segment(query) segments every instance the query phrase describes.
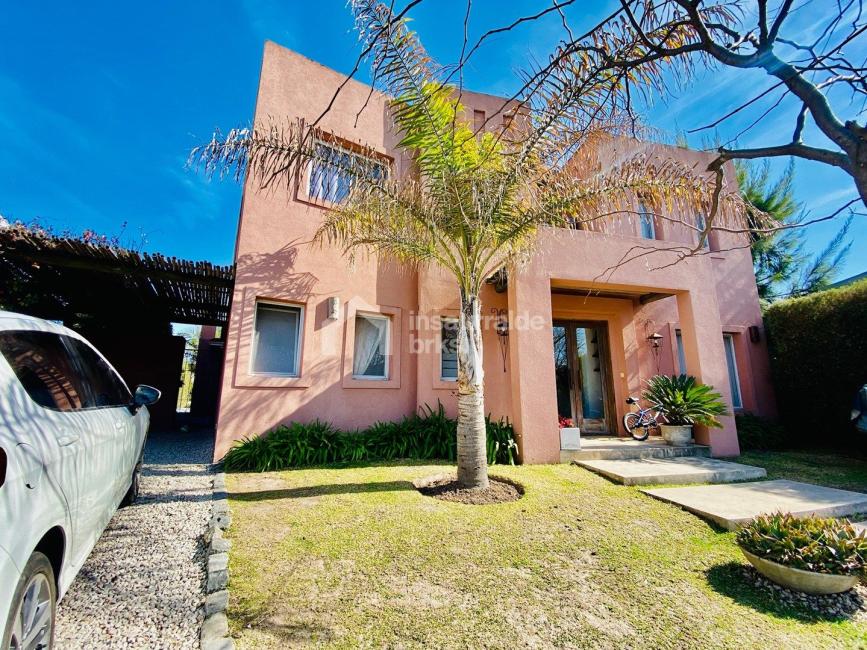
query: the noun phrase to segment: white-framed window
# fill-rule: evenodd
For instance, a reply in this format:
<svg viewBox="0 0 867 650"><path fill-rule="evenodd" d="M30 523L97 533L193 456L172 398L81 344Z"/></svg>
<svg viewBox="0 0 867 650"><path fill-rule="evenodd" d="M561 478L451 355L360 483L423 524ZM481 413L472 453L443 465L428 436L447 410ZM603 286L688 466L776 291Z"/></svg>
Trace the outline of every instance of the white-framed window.
<svg viewBox="0 0 867 650"><path fill-rule="evenodd" d="M683 343L681 330L678 328L675 332L679 374L687 374L685 355Z"/></svg>
<svg viewBox="0 0 867 650"><path fill-rule="evenodd" d="M384 163L350 151L340 146L319 141L315 144L317 156L311 161L308 188L308 196L312 199L323 200L335 203L341 203L349 196L355 175L363 174L377 181L384 180L387 176L387 168Z"/></svg>
<svg viewBox="0 0 867 650"><path fill-rule="evenodd" d="M458 342L459 320L452 318L444 318L441 320L440 333L441 340L440 353L440 378L444 381L456 381L458 377Z"/></svg>
<svg viewBox="0 0 867 650"><path fill-rule="evenodd" d="M303 308L299 306L257 301L254 323L253 348L251 359L251 373L258 374L288 376L299 376L299 366L301 331L303 320Z"/></svg>
<svg viewBox="0 0 867 650"><path fill-rule="evenodd" d="M354 332L353 379L376 380L384 380L389 378L389 357L391 320L386 315L357 313L355 317Z"/></svg>
<svg viewBox="0 0 867 650"><path fill-rule="evenodd" d="M644 202L639 202L639 221L641 233L641 236L646 239L656 239L656 234L654 214L653 211L648 208Z"/></svg>
<svg viewBox="0 0 867 650"><path fill-rule="evenodd" d="M734 343L734 338L732 334L724 333L723 338L731 392L732 398L732 404L734 408L742 408L743 406L737 367L737 361Z"/></svg>

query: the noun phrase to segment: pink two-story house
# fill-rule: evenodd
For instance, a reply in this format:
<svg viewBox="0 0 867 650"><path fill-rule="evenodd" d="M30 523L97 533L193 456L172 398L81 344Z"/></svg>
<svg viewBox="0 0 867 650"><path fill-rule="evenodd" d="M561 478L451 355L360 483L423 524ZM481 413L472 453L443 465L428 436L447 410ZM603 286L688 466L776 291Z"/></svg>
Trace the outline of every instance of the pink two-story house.
<svg viewBox="0 0 867 650"><path fill-rule="evenodd" d="M529 263L500 282L491 282L483 292L486 408L495 417L507 417L515 424L523 462L544 463L561 461L558 415L573 419L584 435L621 435L626 396L639 394L645 381L656 373L686 372L717 388L733 410L772 416L774 407L761 314L749 249L744 234L713 232L704 251L677 263L672 247L691 247L697 242L696 229L673 220L656 218L638 204L639 218L612 219L596 230L549 229L541 233L538 250ZM323 419L348 430L399 417L440 401L454 414L456 365L453 341L458 302L457 285L438 269L410 270L382 260L360 258L352 266L337 249L310 245L324 213L346 188L346 180L312 165L298 173L289 190L261 191L249 180L244 190L236 247L237 273L226 344L215 452L217 460L241 437L260 434L285 421ZM255 119L316 120L346 77L274 43L266 43ZM389 124L388 98L351 79L320 123L322 146L338 147L348 155L358 155L362 144L373 147L394 175L408 173L410 161L395 148L398 138ZM464 91L462 99L468 121L502 129L502 98ZM696 441L710 445L714 456L736 455L739 451L734 417L724 417L722 429L696 430ZM675 157L703 170L711 158L706 154L675 147L648 145L658 157ZM616 266L636 246L659 249L658 253ZM611 142L602 157L614 158L621 143ZM701 226L702 215L678 215L681 220Z"/></svg>

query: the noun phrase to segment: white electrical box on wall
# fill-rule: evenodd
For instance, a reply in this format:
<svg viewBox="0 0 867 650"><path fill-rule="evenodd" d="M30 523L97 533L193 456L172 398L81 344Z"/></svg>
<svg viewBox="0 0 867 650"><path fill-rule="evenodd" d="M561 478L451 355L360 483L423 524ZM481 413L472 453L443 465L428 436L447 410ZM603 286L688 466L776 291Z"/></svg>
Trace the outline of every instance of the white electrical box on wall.
<svg viewBox="0 0 867 650"><path fill-rule="evenodd" d="M340 301L339 297L330 297L327 301L327 316L328 320L338 320L340 317Z"/></svg>

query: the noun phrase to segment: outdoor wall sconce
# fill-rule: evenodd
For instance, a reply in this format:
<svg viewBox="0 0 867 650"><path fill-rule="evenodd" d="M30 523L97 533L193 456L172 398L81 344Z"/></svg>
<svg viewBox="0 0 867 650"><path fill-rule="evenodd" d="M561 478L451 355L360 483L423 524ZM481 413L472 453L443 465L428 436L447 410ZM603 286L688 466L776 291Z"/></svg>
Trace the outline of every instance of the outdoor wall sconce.
<svg viewBox="0 0 867 650"><path fill-rule="evenodd" d="M503 371L506 372L506 359L508 346L509 326L507 310L492 308L491 313L496 318L495 329L500 346L501 354L503 361Z"/></svg>
<svg viewBox="0 0 867 650"><path fill-rule="evenodd" d="M750 341L753 343L759 343L761 340L761 332L758 326L753 325L748 328Z"/></svg>
<svg viewBox="0 0 867 650"><path fill-rule="evenodd" d="M650 343L655 360L657 373L658 375L660 371L659 356L661 343L664 337L660 334L658 332L654 332L646 338Z"/></svg>

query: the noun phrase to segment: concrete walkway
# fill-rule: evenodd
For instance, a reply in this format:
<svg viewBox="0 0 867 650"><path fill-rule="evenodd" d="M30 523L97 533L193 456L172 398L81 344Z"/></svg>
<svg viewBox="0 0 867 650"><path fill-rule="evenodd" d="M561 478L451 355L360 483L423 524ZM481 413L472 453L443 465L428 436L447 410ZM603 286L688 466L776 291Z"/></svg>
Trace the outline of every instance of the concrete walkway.
<svg viewBox="0 0 867 650"><path fill-rule="evenodd" d="M775 480L725 485L708 485L689 487L649 489L641 490L651 496L679 506L697 515L710 520L727 529L733 530L760 514L768 514L779 511L801 516L841 517L867 512L867 494L830 488L787 480Z"/></svg>
<svg viewBox="0 0 867 650"><path fill-rule="evenodd" d="M616 482L627 485L723 483L763 478L767 475L765 468L702 457L683 457L679 458L636 458L620 460L579 460L575 463Z"/></svg>

